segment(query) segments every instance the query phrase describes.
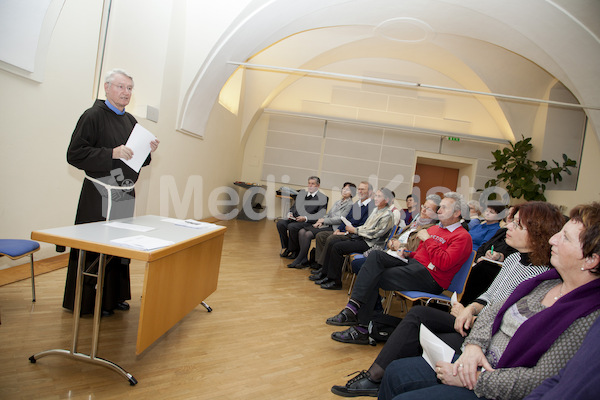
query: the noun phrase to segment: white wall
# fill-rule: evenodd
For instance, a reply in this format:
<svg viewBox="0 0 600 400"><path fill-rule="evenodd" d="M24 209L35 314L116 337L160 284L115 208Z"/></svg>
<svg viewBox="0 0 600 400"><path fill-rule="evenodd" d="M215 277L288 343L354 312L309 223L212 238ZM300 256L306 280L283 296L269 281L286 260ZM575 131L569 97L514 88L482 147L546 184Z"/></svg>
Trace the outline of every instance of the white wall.
<svg viewBox="0 0 600 400"><path fill-rule="evenodd" d="M232 181L239 179L241 156L239 125L236 118L217 105L203 141L175 130L179 104L185 95L184 87L223 31L245 1L210 2L201 8L190 2L201 16L193 26L185 26L190 19L185 1L154 1L150 8L147 0L133 0L125 2L114 1L105 57L105 70L117 67L123 67L134 76L136 87L128 111L132 111L140 123L157 135L161 142L150 167L143 169L137 190L137 212L160 214L162 208L169 216L204 218L212 214L207 200L212 190L222 186L233 186ZM30 231L73 224L83 173L67 164L66 151L72 132L81 113L93 104L94 80L103 2L99 0L80 1L66 0L52 36L45 64L44 80L40 83L0 70L0 145L4 153L0 161L0 177L3 182L0 199L0 238L30 238ZM144 118L146 104L159 108L159 119L157 124ZM161 206L161 181L175 183L166 197L169 201ZM56 255L53 245L42 244L42 250L36 254L36 259ZM183 198L186 189L195 191L190 203L171 203L172 196ZM23 263L1 257L0 268ZM211 15L228 15L228 18L211 18ZM194 37L185 38L194 31Z"/></svg>

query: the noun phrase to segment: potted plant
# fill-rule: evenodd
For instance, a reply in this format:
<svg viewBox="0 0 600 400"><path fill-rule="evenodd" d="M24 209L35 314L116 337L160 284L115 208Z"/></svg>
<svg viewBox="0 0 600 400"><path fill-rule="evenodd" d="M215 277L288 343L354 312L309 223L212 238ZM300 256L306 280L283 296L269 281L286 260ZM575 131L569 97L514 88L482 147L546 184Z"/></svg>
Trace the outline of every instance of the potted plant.
<svg viewBox="0 0 600 400"><path fill-rule="evenodd" d="M492 151L495 160L488 167L500 172L495 179L488 180L485 184L485 188L497 186L501 182L513 200L522 198L526 201L545 201L544 191L548 182L556 183L563 180L561 175L564 171L571 176L570 168L576 167L577 163L563 154L563 160L562 165L552 159L555 166L551 167L547 161L531 161L528 156L533 147L530 138L524 138L501 150Z"/></svg>

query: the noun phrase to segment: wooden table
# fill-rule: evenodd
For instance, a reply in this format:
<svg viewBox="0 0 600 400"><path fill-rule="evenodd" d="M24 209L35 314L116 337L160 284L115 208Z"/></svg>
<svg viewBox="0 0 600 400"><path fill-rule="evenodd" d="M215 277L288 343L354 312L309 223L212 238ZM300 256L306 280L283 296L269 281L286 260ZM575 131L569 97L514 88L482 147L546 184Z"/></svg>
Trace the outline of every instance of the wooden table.
<svg viewBox="0 0 600 400"><path fill-rule="evenodd" d="M80 250L74 311L73 341L71 350L54 349L41 352L30 357L31 362L48 355L60 355L108 367L123 375L134 386L137 382L133 376L114 363L96 356L100 325L104 268L107 256L115 256L145 261L146 265L141 303L136 350L136 354L140 354L199 304L203 305L210 311L204 300L216 290L224 235L226 228L218 226L212 231L191 228L177 225L163 217L155 216L143 216L110 221L155 229L145 232L108 226L106 221L31 232L31 239ZM100 266L97 273L98 283L96 294L91 355L77 353L81 299L84 271L84 258L87 251L101 253ZM116 245L110 240L131 236L141 235L173 241L172 245L151 251L142 251Z"/></svg>

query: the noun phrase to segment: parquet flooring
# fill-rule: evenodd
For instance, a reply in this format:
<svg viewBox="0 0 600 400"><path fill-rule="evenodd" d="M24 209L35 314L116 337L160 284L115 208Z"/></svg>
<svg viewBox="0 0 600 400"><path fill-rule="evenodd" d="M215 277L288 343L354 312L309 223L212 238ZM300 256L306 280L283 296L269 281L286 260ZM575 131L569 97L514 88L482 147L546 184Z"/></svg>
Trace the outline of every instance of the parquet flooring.
<svg viewBox="0 0 600 400"><path fill-rule="evenodd" d="M273 221L249 221L233 220L220 223L228 227L224 243L218 289L206 301L215 310L209 313L200 305L143 353L136 357L135 348L144 270L143 263L133 262L131 268L132 296L131 309L102 319L98 356L111 360L130 372L140 382L133 387L122 377L109 369L57 356L44 357L32 365L27 359L35 353L52 348L69 349L71 344L72 314L61 308L66 269L61 269L36 277L38 302L32 305L29 279L0 287L0 399L340 399L329 391L332 385L345 383L347 374L369 367L383 345L361 346L338 343L330 339L331 332L339 329L325 324L325 319L337 313L347 301L347 291L327 291L319 288L307 279L310 270L287 269L288 260L280 258L277 232ZM79 351L87 353L91 339L91 317L82 318Z"/></svg>

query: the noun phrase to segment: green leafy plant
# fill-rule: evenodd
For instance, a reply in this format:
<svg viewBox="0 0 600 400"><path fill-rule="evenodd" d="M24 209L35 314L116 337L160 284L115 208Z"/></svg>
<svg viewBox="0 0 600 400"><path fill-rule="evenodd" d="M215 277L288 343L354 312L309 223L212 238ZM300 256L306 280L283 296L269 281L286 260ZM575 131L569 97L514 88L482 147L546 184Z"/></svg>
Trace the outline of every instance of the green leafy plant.
<svg viewBox="0 0 600 400"><path fill-rule="evenodd" d="M531 161L528 156L533 147L531 143L531 138L524 138L501 150L492 151L495 161L487 168L492 168L496 171L500 171L496 179L491 179L485 183L485 188L496 186L500 183L503 183L509 195L514 199L522 198L527 201L545 201L544 192L546 188L546 183L551 182L556 183L563 180L561 174L564 172L571 175L569 168L576 167L577 163L564 154L562 155L563 161L561 166L557 161L552 160L555 166L551 167L547 161Z"/></svg>

